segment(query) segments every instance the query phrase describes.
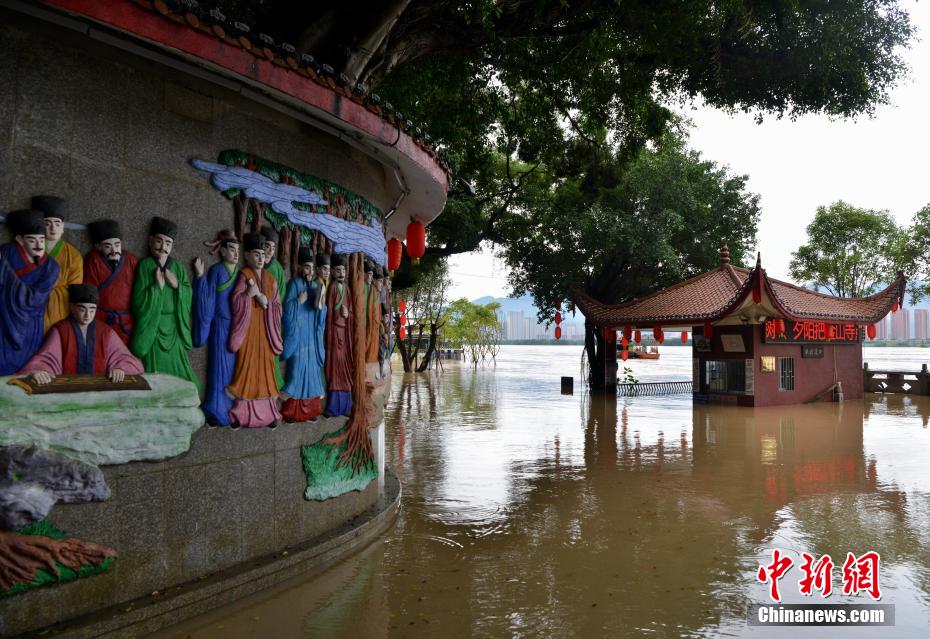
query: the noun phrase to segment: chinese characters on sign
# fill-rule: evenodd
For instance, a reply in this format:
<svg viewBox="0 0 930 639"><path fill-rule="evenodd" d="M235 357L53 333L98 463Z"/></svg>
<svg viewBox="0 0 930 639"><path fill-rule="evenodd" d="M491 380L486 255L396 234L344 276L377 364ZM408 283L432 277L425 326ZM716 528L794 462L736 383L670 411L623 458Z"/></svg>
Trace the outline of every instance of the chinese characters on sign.
<svg viewBox="0 0 930 639"><path fill-rule="evenodd" d="M783 320L784 330L780 330L782 322L775 320L765 321L764 342L770 343L856 343L862 340L862 329L854 324L835 324L819 321L809 321L797 322L790 320Z"/></svg>
<svg viewBox="0 0 930 639"><path fill-rule="evenodd" d="M881 599L882 595L879 584L879 571L880 557L877 552L869 551L857 558L853 553L848 553L841 570L844 595L857 595L861 592L866 593L876 601ZM804 576L797 582L800 595L811 596L814 590L818 590L823 598L829 597L833 591L833 581L834 563L829 555L824 555L815 561L815 557L803 551L800 568ZM794 566L794 560L784 554L778 549L773 549L771 563L759 567L756 578L760 583L769 583L769 596L773 601L781 602L781 595L779 589L779 581Z"/></svg>

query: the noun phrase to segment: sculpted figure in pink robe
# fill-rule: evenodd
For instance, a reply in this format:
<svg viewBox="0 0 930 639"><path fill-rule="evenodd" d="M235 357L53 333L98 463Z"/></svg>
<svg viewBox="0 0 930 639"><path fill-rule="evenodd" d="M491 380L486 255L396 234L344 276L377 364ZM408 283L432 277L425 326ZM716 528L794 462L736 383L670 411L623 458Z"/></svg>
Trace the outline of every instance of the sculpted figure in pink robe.
<svg viewBox="0 0 930 639"><path fill-rule="evenodd" d="M264 256L260 235L248 233L243 236L242 244L246 265L241 271L231 296L232 316L229 339L229 351L236 353L236 362L232 381L226 389L234 401L230 413L232 427L277 427L282 416L277 405L280 390L275 373L276 356L283 352L282 329L282 308L277 281L264 266Z"/></svg>
<svg viewBox="0 0 930 639"><path fill-rule="evenodd" d="M103 322L95 321L97 305L99 299L96 287L84 284L69 285L70 317L58 322L49 330L41 347L19 371L18 375L31 375L37 384L46 384L59 375L105 375L113 382L119 383L128 375L134 375L143 373L143 363L131 353L115 330Z"/></svg>

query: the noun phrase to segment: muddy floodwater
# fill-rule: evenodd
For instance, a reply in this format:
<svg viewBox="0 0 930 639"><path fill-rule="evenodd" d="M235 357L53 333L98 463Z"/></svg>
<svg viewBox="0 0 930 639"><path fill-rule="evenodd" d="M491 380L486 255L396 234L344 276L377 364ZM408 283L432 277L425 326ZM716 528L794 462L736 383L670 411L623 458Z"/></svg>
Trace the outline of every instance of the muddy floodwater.
<svg viewBox="0 0 930 639"><path fill-rule="evenodd" d="M693 405L690 395L609 400L584 395L579 380L581 346L505 346L496 365L477 368L448 361L442 374L395 376L386 418L387 462L403 482L403 502L394 527L369 547L318 575L163 631L162 637L616 637L620 636L783 637L929 637L930 621L930 397L869 395L865 401L760 409ZM747 606L769 601L769 586L756 580L760 564L770 564L775 547L792 557L830 555L835 563L832 595L803 597L797 589L802 574L797 564L778 582L785 603L875 603L867 593L844 597L841 567L848 553L880 552L881 603L895 605L895 626L880 628L764 628L747 626ZM690 379L690 348L663 347L660 361L630 361L633 374L643 381ZM930 349L866 349L863 355L873 369L917 370L930 359ZM575 395L560 395L559 376L575 376Z"/></svg>

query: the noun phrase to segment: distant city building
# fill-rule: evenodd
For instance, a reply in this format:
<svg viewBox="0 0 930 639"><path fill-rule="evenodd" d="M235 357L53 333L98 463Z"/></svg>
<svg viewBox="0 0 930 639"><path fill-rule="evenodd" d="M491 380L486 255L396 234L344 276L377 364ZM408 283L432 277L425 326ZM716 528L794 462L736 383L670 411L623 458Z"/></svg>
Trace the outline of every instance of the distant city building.
<svg viewBox="0 0 930 639"><path fill-rule="evenodd" d="M930 310L924 309L914 309L914 335L915 339L922 340L930 339Z"/></svg>
<svg viewBox="0 0 930 639"><path fill-rule="evenodd" d="M888 323L886 318L882 318L882 319L875 323L876 331L876 339L883 340L888 339Z"/></svg>
<svg viewBox="0 0 930 639"><path fill-rule="evenodd" d="M904 309L900 309L896 312L890 315L890 340L906 340L911 338L911 314L910 309Z"/></svg>

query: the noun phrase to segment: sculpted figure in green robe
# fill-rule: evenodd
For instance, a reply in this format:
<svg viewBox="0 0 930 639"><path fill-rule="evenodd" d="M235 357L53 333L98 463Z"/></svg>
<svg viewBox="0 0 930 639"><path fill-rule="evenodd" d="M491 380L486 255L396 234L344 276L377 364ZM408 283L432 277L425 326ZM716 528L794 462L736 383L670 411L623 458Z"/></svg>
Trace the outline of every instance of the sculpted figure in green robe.
<svg viewBox="0 0 930 639"><path fill-rule="evenodd" d="M276 257L276 253L278 244L278 233L270 226L263 226L261 230L261 235L263 239L263 248L265 255L265 270L275 278L279 291L280 298L283 302L286 296L287 285L289 277L285 268ZM275 362L274 367L276 380L279 388L283 387L285 383L281 370L279 357L275 355Z"/></svg>
<svg viewBox="0 0 930 639"><path fill-rule="evenodd" d="M195 375L189 360L189 352L192 347L191 318L192 298L192 288L185 268L170 255L177 233L177 226L166 218L154 217L151 223L148 243L150 255L139 261L132 292L132 309L135 322L135 328L130 345L132 351L143 363L146 372L166 373L191 381L200 389L200 381Z"/></svg>

